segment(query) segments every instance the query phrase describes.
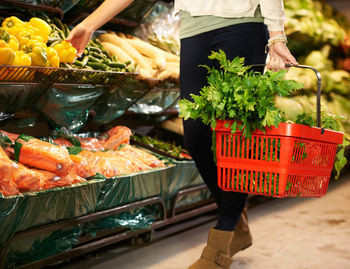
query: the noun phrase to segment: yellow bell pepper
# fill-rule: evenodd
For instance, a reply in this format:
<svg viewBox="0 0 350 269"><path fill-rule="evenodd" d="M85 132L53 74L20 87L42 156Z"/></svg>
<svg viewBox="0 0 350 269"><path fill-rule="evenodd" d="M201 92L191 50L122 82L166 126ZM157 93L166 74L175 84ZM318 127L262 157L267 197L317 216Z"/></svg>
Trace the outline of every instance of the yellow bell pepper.
<svg viewBox="0 0 350 269"><path fill-rule="evenodd" d="M35 41L45 43L43 37L37 35L36 36L32 30L25 28L24 28L22 32L20 32L17 36L18 41L20 45L21 46L26 45L30 40Z"/></svg>
<svg viewBox="0 0 350 269"><path fill-rule="evenodd" d="M0 64L3 65L11 65L15 57L15 53L14 52L8 45L4 40L0 40Z"/></svg>
<svg viewBox="0 0 350 269"><path fill-rule="evenodd" d="M2 40L6 42L9 48L10 47L13 51L17 51L19 49L19 45L18 41L14 36L9 34L6 30L5 28L0 28L0 40Z"/></svg>
<svg viewBox="0 0 350 269"><path fill-rule="evenodd" d="M48 23L41 19L36 17L32 17L28 23L26 23L26 27L33 31L35 36L39 36L43 38L43 42L46 43L51 32L51 27Z"/></svg>
<svg viewBox="0 0 350 269"><path fill-rule="evenodd" d="M19 51L15 52L15 57L13 63L12 61L12 65L19 66L31 66L31 58L29 54L27 54L23 51Z"/></svg>
<svg viewBox="0 0 350 269"><path fill-rule="evenodd" d="M56 50L50 47L49 46L46 50L47 58L48 62L48 66L58 68L60 64L60 60L59 58Z"/></svg>
<svg viewBox="0 0 350 269"><path fill-rule="evenodd" d="M25 45L20 46L20 50L25 51L27 53L33 52L32 51L35 46L36 47L40 47L45 49L46 51L46 47L47 47L45 43L30 39Z"/></svg>
<svg viewBox="0 0 350 269"><path fill-rule="evenodd" d="M70 42L64 41L63 41L58 44L57 44L53 47L57 52L60 59L60 62L65 63L73 63L77 55L77 50L72 46Z"/></svg>
<svg viewBox="0 0 350 269"><path fill-rule="evenodd" d="M14 51L18 51L19 49L19 43L15 36L12 36L11 34L10 39L8 43L9 47Z"/></svg>
<svg viewBox="0 0 350 269"><path fill-rule="evenodd" d="M6 29L9 33L15 36L21 32L22 32L25 25L25 23L21 20L18 18L14 16L13 16L6 18L2 23L2 27Z"/></svg>
<svg viewBox="0 0 350 269"><path fill-rule="evenodd" d="M46 52L46 48L42 47L38 45L39 46L35 46L34 45L29 55L31 58L31 62L32 66L42 66L44 67L48 65L48 61Z"/></svg>

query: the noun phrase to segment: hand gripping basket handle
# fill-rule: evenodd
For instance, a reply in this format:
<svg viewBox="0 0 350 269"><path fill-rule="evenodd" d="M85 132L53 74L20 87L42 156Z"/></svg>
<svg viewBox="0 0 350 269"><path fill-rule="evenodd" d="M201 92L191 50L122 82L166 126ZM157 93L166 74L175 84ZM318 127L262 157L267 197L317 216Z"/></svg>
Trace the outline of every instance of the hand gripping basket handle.
<svg viewBox="0 0 350 269"><path fill-rule="evenodd" d="M321 128L321 75L318 70L312 67L304 65L296 65L286 64L285 67L295 67L299 68L310 69L315 72L317 79L317 94L316 109L317 123L317 127ZM267 64L253 64L250 66L264 66ZM323 133L323 129L321 132Z"/></svg>

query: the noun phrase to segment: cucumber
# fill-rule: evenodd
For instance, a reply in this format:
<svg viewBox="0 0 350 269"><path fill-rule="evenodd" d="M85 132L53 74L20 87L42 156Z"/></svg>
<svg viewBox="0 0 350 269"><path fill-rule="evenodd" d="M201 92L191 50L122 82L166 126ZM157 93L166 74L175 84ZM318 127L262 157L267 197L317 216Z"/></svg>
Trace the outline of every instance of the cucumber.
<svg viewBox="0 0 350 269"><path fill-rule="evenodd" d="M74 65L75 65L82 68L85 66L81 61L76 60L74 61Z"/></svg>
<svg viewBox="0 0 350 269"><path fill-rule="evenodd" d="M102 54L102 52L100 48L96 47L90 46L90 51L93 52L100 54Z"/></svg>
<svg viewBox="0 0 350 269"><path fill-rule="evenodd" d="M96 58L90 55L88 57L88 61L91 62L102 63L102 60Z"/></svg>
<svg viewBox="0 0 350 269"><path fill-rule="evenodd" d="M126 67L125 64L121 63L112 62L114 63L109 63L108 65L113 68L125 68Z"/></svg>
<svg viewBox="0 0 350 269"><path fill-rule="evenodd" d="M84 66L86 65L89 59L88 56L84 56L84 57L81 62Z"/></svg>
<svg viewBox="0 0 350 269"><path fill-rule="evenodd" d="M87 62L87 66L89 66L96 70L101 70L106 71L108 70L108 66L106 64L95 62L89 62L91 61Z"/></svg>
<svg viewBox="0 0 350 269"><path fill-rule="evenodd" d="M66 37L68 37L68 36L70 32L70 30L67 24L63 24L64 29L63 30Z"/></svg>
<svg viewBox="0 0 350 269"><path fill-rule="evenodd" d="M90 54L91 56L96 58L97 59L101 59L102 60L108 58L103 54L102 53L100 54L92 51Z"/></svg>
<svg viewBox="0 0 350 269"><path fill-rule="evenodd" d="M56 17L54 17L54 23L60 30L64 30L64 27L61 21Z"/></svg>

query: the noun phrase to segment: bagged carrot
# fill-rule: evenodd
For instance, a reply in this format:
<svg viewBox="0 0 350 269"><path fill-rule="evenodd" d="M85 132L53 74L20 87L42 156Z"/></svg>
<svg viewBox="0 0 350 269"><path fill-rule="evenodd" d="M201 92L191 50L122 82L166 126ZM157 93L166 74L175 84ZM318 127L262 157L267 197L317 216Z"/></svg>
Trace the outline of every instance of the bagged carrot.
<svg viewBox="0 0 350 269"><path fill-rule="evenodd" d="M73 152L73 148L71 148L70 151L71 152L70 157L74 164L75 169L78 176L85 178L91 177L95 175L97 172L96 162L98 161L97 156L95 156L93 152L87 150L83 150L80 148L75 148L79 150L75 152Z"/></svg>
<svg viewBox="0 0 350 269"><path fill-rule="evenodd" d="M70 158L68 152L66 148L57 146L47 142L42 141L33 137L24 135L22 134L16 139L14 149L14 156L15 160L23 164L33 167L52 172L60 176L65 176L69 173L73 166L73 163Z"/></svg>
<svg viewBox="0 0 350 269"><path fill-rule="evenodd" d="M19 193L16 182L14 181L12 176L12 172L14 168L14 164L9 158L2 148L0 146L0 193L1 193L6 196L11 195L15 195Z"/></svg>
<svg viewBox="0 0 350 269"><path fill-rule="evenodd" d="M45 179L43 187L46 189L57 187L68 186L73 184L80 183L86 181L86 180L77 175L74 169L73 169L65 176L59 176L55 175L54 177L49 177ZM44 172L48 173L49 172L43 171L40 172Z"/></svg>
<svg viewBox="0 0 350 269"><path fill-rule="evenodd" d="M94 138L90 137L88 138L78 138L81 144L81 147L85 149L94 150L104 150L104 148L103 146L97 138Z"/></svg>
<svg viewBox="0 0 350 269"><path fill-rule="evenodd" d="M68 147L72 147L73 145L70 141L64 138L56 138L58 139L53 139L53 142L59 146L66 147L66 148Z"/></svg>
<svg viewBox="0 0 350 269"><path fill-rule="evenodd" d="M12 176L14 181L15 181L20 192L34 191L38 191L43 189L45 180L48 177L55 177L55 174L45 171L41 171L44 173L34 171L34 169L31 169L19 163L15 164L15 168L12 172Z"/></svg>
<svg viewBox="0 0 350 269"><path fill-rule="evenodd" d="M152 168L159 167L164 167L165 165L163 161L158 159L157 157L143 150L133 146L129 145L125 145L116 151L124 154L130 158L130 159L135 158L137 159L146 165Z"/></svg>
<svg viewBox="0 0 350 269"><path fill-rule="evenodd" d="M12 171L12 176L17 185L18 189L22 192L31 191L37 191L56 187L67 186L77 183L85 181L85 180L76 175L75 171L71 170L69 174L65 176L59 176L51 172L42 170L35 169L31 169L21 164L16 164L17 167Z"/></svg>
<svg viewBox="0 0 350 269"><path fill-rule="evenodd" d="M100 141L104 148L105 149L115 150L116 149L122 144L126 143L128 144L130 140L130 137L132 134L131 130L127 127L123 126L117 126L113 128L104 133L98 137Z"/></svg>

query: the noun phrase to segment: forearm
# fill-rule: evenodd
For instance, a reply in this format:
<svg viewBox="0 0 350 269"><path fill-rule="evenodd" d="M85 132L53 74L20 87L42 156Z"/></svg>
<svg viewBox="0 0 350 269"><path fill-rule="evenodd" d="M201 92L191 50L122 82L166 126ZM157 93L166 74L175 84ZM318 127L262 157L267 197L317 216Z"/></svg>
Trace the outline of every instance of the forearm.
<svg viewBox="0 0 350 269"><path fill-rule="evenodd" d="M105 0L101 5L82 22L83 25L92 32L93 32L99 28L110 20L117 14L127 7L134 0Z"/></svg>

